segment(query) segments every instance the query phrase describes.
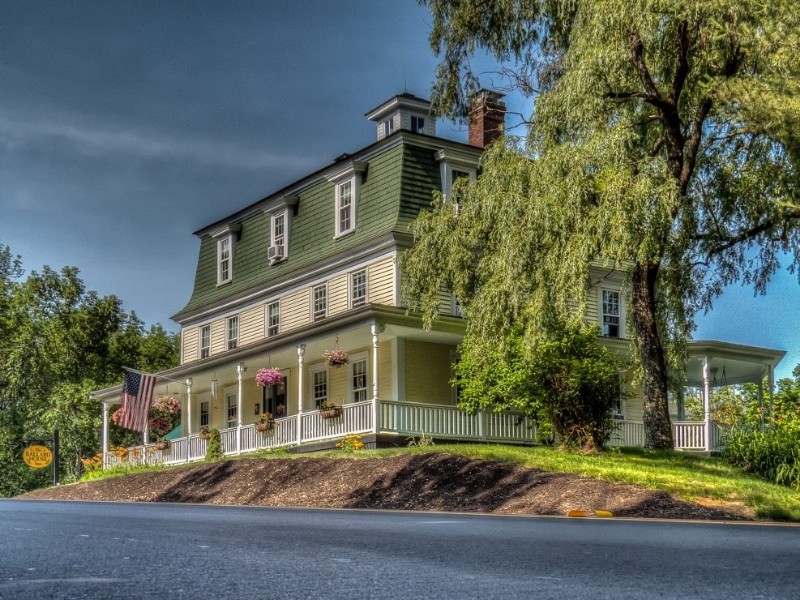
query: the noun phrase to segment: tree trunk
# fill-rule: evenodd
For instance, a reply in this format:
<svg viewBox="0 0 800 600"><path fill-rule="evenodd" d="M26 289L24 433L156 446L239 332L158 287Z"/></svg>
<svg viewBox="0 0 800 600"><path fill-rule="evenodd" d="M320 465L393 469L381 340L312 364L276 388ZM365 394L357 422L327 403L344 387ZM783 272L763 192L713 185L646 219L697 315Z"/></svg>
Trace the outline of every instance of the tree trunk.
<svg viewBox="0 0 800 600"><path fill-rule="evenodd" d="M667 373L665 358L658 332L656 317L655 286L659 265L653 264L637 263L634 268L631 287L632 309L631 313L643 371L643 392L644 396L643 417L645 433L645 448L673 449L672 430L668 412Z"/></svg>

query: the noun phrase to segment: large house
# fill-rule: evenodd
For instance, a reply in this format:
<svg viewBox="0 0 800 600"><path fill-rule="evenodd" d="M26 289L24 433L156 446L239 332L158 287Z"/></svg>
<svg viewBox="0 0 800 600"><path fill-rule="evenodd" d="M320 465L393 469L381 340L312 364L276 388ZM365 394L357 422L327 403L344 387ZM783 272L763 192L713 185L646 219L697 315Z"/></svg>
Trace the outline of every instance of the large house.
<svg viewBox="0 0 800 600"><path fill-rule="evenodd" d="M456 178L477 176L482 148L501 132L505 108L500 94L484 91L477 96L470 119L468 145L438 137L428 101L407 93L393 97L365 114L376 126L376 141L195 232L201 242L194 286L189 303L172 318L181 326L181 365L159 374L155 394L179 396L183 407L180 435L167 450L142 449L137 460L180 462L203 458L207 444L200 430L211 427L221 430L224 453L234 454L262 448L293 446L310 450L331 445L347 433L361 434L368 445L405 442L411 436L521 443L535 443L535 424L525 416L509 413L468 415L456 408L456 391L451 385L451 368L464 327L456 299L446 291L441 292L441 317L432 331L423 329L419 316L407 313L401 302L399 256L412 242L408 224L431 203L433 189L447 194ZM726 383L762 380L783 356L783 352L715 342L695 346L690 357L689 384L712 386L711 373L715 368L726 374ZM604 344L627 353L623 274L599 271L589 274L595 285L587 301L587 319L601 324ZM711 422L685 422L677 405L674 429L681 448L710 449L714 443ZM634 398L614 408L620 425L616 443L642 444L641 398ZM94 392L103 405L103 448L107 461L109 409L120 401L120 387ZM280 371L284 382L258 386L254 376L264 367ZM348 360L344 365L329 365L322 355L334 348L345 352ZM261 432L254 426L265 411L277 417L274 428ZM333 403L342 410L321 411L319 406Z"/></svg>

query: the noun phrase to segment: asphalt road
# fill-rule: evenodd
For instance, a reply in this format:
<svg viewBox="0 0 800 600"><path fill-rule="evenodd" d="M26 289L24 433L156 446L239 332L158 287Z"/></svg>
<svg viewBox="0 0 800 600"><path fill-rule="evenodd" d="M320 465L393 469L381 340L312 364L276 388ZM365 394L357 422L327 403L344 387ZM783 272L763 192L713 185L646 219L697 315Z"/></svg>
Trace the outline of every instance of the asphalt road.
<svg viewBox="0 0 800 600"><path fill-rule="evenodd" d="M365 598L463 599L474 598L617 598L800 598L800 527L786 526L480 516L455 514L309 510L144 504L69 503L0 500L0 599L100 598L179 598L315 598L355 600Z"/></svg>

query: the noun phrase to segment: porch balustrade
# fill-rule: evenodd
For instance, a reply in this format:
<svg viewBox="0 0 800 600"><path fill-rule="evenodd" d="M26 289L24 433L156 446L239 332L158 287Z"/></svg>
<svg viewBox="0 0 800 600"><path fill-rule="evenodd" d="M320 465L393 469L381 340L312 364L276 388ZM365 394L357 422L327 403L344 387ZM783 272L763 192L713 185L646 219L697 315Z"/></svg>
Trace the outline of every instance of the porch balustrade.
<svg viewBox="0 0 800 600"><path fill-rule="evenodd" d="M534 444L536 440L536 425L533 420L521 414L507 412L468 414L454 406L390 401L379 401L378 413L379 419L377 432L410 436L428 435L436 438L520 444ZM323 418L319 410L303 412L301 417L300 437L298 441L297 415L279 418L272 429L264 432L257 432L253 424L242 426L240 431L235 427L220 430L223 454L229 455L340 438L348 434L361 434L375 432L372 401L342 405L342 415L334 418ZM127 457L121 458L113 453L107 453L106 468L124 465L178 464L204 459L209 442L195 433L191 437L173 440L169 448L158 451L154 444L129 449ZM703 422L672 422L676 450L701 450L705 448L705 431ZM613 446L643 446L645 441L644 426L641 421L615 420L616 429L609 443ZM722 431L716 424L712 424L712 448L719 449L723 441Z"/></svg>

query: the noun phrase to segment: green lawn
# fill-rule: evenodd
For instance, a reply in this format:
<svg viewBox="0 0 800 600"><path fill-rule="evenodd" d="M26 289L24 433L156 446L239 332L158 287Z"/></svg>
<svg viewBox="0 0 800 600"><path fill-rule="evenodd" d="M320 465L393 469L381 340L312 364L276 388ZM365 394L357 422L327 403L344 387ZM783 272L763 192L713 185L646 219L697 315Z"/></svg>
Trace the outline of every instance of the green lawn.
<svg viewBox="0 0 800 600"><path fill-rule="evenodd" d="M757 517L800 522L800 493L745 473L720 458L700 458L683 453L629 448L588 455L562 451L547 447L520 447L486 444L453 444L424 447L369 450L354 452L330 451L307 454L288 453L284 451L255 453L241 456L242 460L256 456L268 458L335 457L362 458L385 457L411 453L444 452L479 460L496 460L548 471L572 473L609 481L642 485L648 488L662 490L688 501L701 500L750 506ZM114 469L108 475L112 476L154 468L139 469Z"/></svg>

